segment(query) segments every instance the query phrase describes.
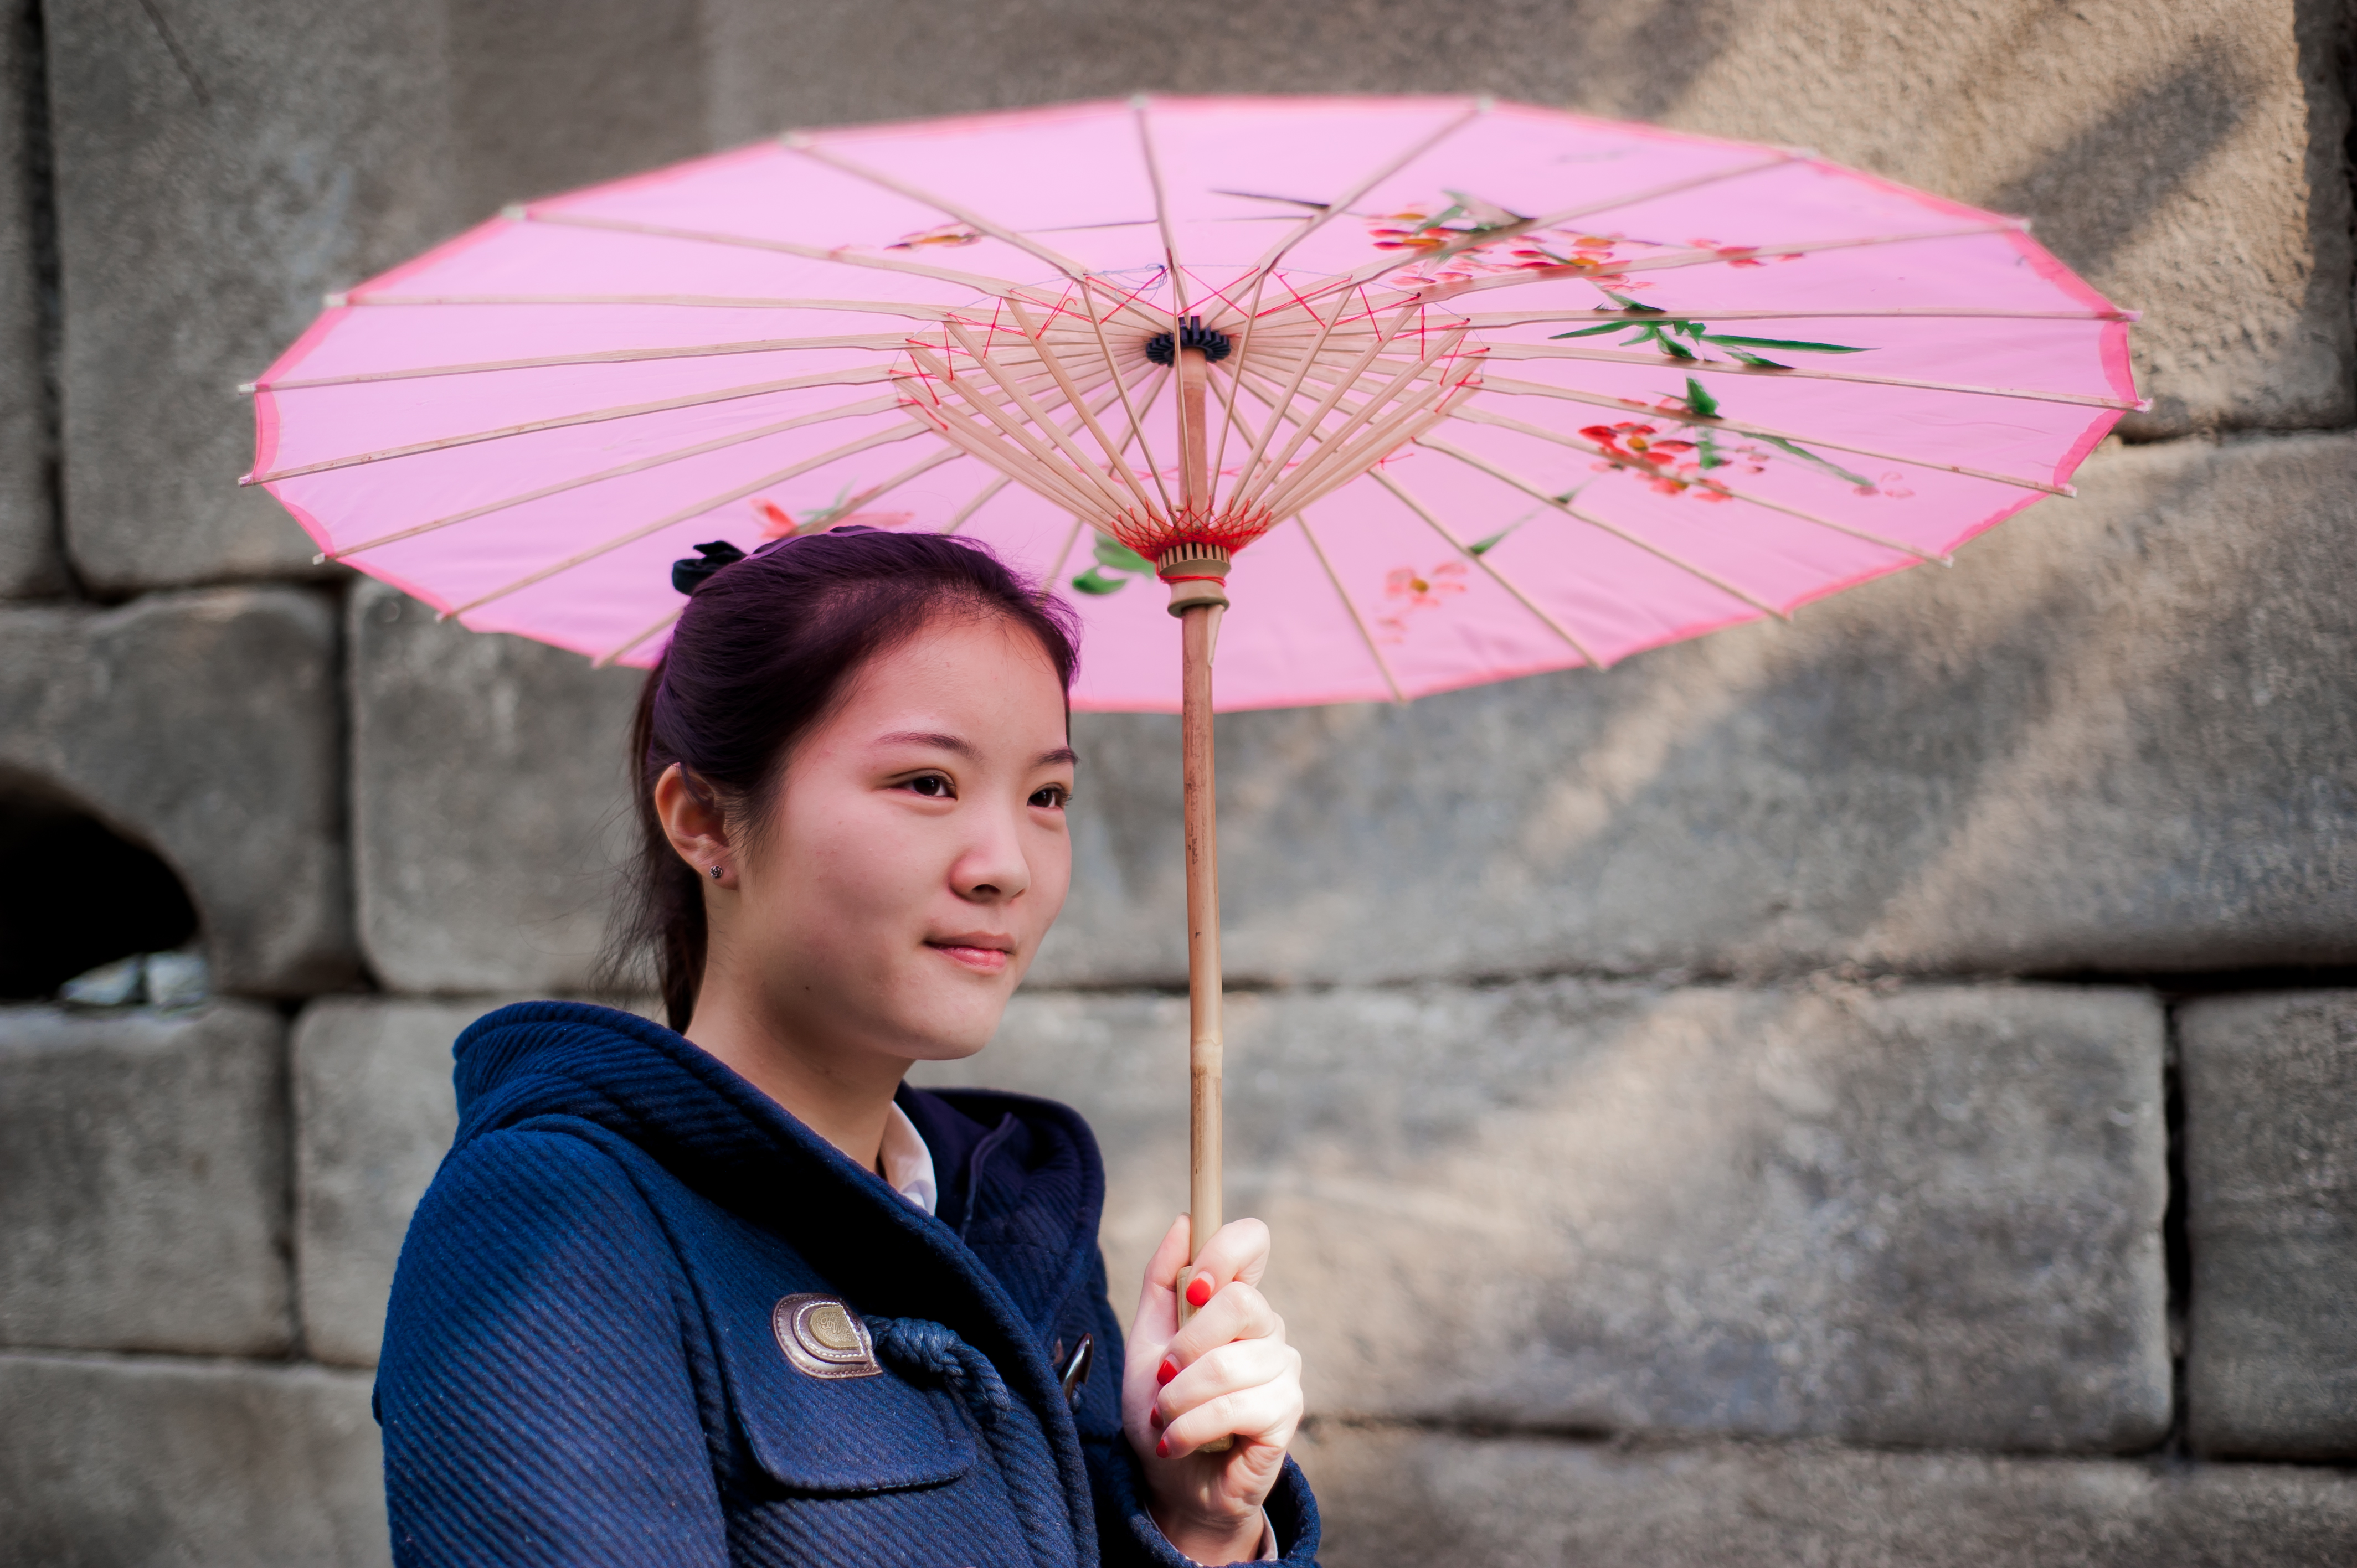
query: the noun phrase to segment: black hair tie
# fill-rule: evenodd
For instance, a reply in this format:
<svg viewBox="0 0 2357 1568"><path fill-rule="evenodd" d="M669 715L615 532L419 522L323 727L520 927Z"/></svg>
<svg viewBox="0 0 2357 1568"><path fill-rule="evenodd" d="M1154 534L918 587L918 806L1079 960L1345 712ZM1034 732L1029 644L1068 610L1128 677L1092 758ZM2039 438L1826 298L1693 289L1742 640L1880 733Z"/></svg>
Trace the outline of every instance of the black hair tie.
<svg viewBox="0 0 2357 1568"><path fill-rule="evenodd" d="M745 558L745 552L724 540L694 545L699 556L676 560L672 566L672 585L676 592L692 596L711 577L722 569Z"/></svg>

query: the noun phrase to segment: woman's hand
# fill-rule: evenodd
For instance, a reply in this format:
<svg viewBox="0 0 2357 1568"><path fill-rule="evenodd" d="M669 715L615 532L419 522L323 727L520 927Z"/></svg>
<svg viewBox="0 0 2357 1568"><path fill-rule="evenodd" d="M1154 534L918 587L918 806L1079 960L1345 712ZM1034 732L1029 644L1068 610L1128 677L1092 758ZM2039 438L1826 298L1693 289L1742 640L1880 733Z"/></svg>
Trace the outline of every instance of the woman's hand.
<svg viewBox="0 0 2357 1568"><path fill-rule="evenodd" d="M1198 1308L1183 1328L1178 1326L1178 1278L1187 1265L1189 1220L1178 1218L1148 1264L1128 1339L1123 1407L1125 1434L1143 1463L1151 1493L1150 1509L1172 1546L1200 1563L1229 1563L1259 1556L1265 1502L1278 1478L1285 1455L1303 1412L1299 1354L1286 1342L1284 1324L1256 1288L1269 1256L1269 1231L1259 1219L1237 1219L1220 1230L1200 1254L1189 1286ZM1235 1444L1228 1452L1206 1454L1201 1445L1231 1434Z"/></svg>

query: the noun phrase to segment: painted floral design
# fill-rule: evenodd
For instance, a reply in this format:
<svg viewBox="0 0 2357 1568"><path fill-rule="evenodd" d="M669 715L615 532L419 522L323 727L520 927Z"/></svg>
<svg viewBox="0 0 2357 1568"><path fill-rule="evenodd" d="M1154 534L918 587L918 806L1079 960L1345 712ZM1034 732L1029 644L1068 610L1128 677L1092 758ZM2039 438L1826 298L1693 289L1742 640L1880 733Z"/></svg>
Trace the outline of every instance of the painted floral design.
<svg viewBox="0 0 2357 1568"><path fill-rule="evenodd" d="M914 521L914 514L906 512L867 512L850 510L857 503L850 499L848 487L828 506L807 511L798 519L769 499L757 499L750 504L762 523L761 537L765 542L825 531L840 524L856 523L881 529L899 527Z"/></svg>
<svg viewBox="0 0 2357 1568"><path fill-rule="evenodd" d="M1385 599L1394 607L1373 618L1384 642L1399 642L1405 639L1413 615L1440 608L1448 598L1467 592L1468 566L1460 560L1443 561L1427 571L1406 565L1392 570L1385 578Z"/></svg>
<svg viewBox="0 0 2357 1568"><path fill-rule="evenodd" d="M1694 377L1687 377L1684 395L1661 399L1656 405L1667 418L1659 422L1631 420L1585 426L1578 433L1597 446L1603 459L1594 466L1599 471L1627 470L1641 475L1649 487L1666 495L1691 494L1713 501L1734 499L1724 478L1760 474L1781 453L1846 485L1858 496L1905 499L1913 494L1897 470L1871 478L1787 438L1756 434L1734 435L1705 422L1717 418L1719 403Z"/></svg>

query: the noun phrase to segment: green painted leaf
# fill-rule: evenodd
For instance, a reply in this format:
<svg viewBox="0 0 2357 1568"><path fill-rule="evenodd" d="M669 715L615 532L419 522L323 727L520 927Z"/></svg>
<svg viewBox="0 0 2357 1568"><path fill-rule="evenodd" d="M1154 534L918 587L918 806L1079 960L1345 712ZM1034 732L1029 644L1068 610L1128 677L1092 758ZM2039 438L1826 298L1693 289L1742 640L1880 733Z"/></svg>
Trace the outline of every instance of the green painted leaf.
<svg viewBox="0 0 2357 1568"><path fill-rule="evenodd" d="M1617 305L1626 310L1643 315L1663 315L1667 313L1659 307L1651 306L1616 291L1607 289L1602 291Z"/></svg>
<svg viewBox="0 0 2357 1568"><path fill-rule="evenodd" d="M1552 339L1559 339L1589 337L1610 333L1623 329L1628 324L1621 320L1612 320L1599 325L1553 335Z"/></svg>
<svg viewBox="0 0 2357 1568"><path fill-rule="evenodd" d="M1840 353L1844 354L1873 350L1867 348L1803 340L1778 339L1744 336L1703 333L1697 330L1695 335L1708 342L1729 347L1744 347L1798 351Z"/></svg>
<svg viewBox="0 0 2357 1568"><path fill-rule="evenodd" d="M1104 596L1116 593L1125 586L1129 579L1125 577L1107 578L1097 568L1092 567L1071 579L1071 585L1079 591L1094 596Z"/></svg>
<svg viewBox="0 0 2357 1568"><path fill-rule="evenodd" d="M1154 564L1109 535L1098 532L1094 537L1094 554L1098 564L1110 570L1127 572L1144 575L1153 575L1157 570Z"/></svg>
<svg viewBox="0 0 2357 1568"><path fill-rule="evenodd" d="M1856 487L1871 488L1873 481L1867 477L1847 469L1824 456L1784 438L1760 435L1756 438L1813 465Z"/></svg>
<svg viewBox="0 0 2357 1568"><path fill-rule="evenodd" d="M1517 520L1502 530L1468 546L1469 553L1477 557L1483 555L1501 543L1513 532L1537 514L1534 512Z"/></svg>
<svg viewBox="0 0 2357 1568"><path fill-rule="evenodd" d="M1706 418L1717 417L1720 407L1716 400L1693 376L1686 377L1685 401L1688 410L1695 415Z"/></svg>
<svg viewBox="0 0 2357 1568"><path fill-rule="evenodd" d="M1665 336L1659 339L1661 346L1667 355L1675 359L1688 360L1697 360L1697 356L1684 345Z"/></svg>
<svg viewBox="0 0 2357 1568"><path fill-rule="evenodd" d="M1739 349L1728 349L1728 353L1736 360L1748 367L1777 371L1792 370L1792 367Z"/></svg>

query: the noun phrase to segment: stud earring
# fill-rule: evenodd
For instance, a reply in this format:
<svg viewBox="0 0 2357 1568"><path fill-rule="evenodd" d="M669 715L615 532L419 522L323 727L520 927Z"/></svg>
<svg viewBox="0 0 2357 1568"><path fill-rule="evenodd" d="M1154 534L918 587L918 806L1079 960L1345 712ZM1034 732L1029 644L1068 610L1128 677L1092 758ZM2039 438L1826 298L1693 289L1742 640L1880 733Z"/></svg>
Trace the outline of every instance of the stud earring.
<svg viewBox="0 0 2357 1568"><path fill-rule="evenodd" d="M724 867L716 865L709 868L710 875L716 882L721 880L724 875Z"/></svg>

